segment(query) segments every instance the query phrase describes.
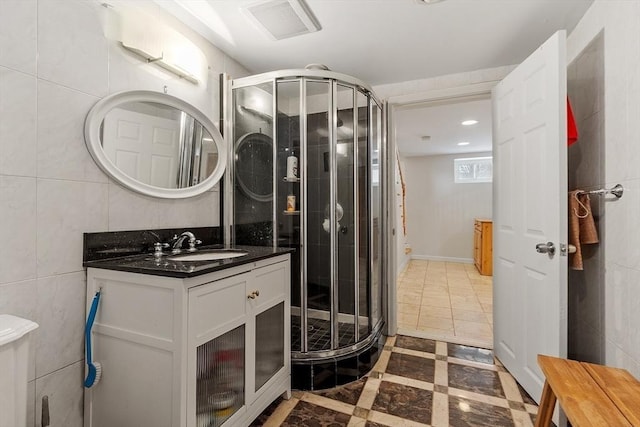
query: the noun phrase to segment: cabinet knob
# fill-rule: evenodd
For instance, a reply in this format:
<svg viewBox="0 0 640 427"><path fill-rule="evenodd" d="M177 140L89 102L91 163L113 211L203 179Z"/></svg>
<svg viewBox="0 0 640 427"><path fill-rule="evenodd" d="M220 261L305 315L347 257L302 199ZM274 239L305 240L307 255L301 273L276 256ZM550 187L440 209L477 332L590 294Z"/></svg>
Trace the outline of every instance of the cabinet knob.
<svg viewBox="0 0 640 427"><path fill-rule="evenodd" d="M255 290L248 294L248 299L256 299L260 294L258 290Z"/></svg>

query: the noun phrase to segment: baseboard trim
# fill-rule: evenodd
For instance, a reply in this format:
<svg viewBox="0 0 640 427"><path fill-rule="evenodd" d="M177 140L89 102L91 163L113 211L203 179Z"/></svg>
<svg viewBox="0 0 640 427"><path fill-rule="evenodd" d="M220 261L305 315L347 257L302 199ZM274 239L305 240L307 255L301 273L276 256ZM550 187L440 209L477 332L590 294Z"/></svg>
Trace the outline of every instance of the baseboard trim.
<svg viewBox="0 0 640 427"><path fill-rule="evenodd" d="M455 262L469 264L473 264L474 262L472 258L466 258L446 257L426 255L411 254L411 259L422 260L436 261L451 262Z"/></svg>

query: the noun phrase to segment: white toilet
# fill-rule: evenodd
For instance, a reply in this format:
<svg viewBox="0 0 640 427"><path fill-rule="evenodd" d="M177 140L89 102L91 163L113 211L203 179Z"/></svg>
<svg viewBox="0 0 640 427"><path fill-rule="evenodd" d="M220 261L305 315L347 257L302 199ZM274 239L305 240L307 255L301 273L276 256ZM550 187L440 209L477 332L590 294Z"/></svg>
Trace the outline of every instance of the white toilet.
<svg viewBox="0 0 640 427"><path fill-rule="evenodd" d="M26 427L27 405L27 391L30 333L39 326L35 323L26 319L1 313L0 318L0 397L0 427Z"/></svg>

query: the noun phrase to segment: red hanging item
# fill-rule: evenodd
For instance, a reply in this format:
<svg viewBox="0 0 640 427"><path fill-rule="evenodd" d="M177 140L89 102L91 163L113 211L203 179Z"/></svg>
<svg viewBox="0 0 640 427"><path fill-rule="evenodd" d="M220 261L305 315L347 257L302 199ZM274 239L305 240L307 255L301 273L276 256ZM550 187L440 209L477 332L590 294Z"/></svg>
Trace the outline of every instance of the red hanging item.
<svg viewBox="0 0 640 427"><path fill-rule="evenodd" d="M578 132L570 102L567 96L567 145L570 146L577 141L578 137Z"/></svg>

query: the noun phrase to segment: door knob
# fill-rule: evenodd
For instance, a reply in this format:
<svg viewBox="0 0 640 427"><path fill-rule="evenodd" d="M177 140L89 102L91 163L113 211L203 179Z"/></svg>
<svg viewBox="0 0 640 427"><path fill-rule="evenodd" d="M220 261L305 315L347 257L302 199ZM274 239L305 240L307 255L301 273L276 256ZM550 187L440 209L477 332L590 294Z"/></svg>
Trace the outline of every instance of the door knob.
<svg viewBox="0 0 640 427"><path fill-rule="evenodd" d="M552 242L548 242L546 243L540 243L536 245L536 251L539 253L546 253L552 256L555 254L556 249L553 243Z"/></svg>

